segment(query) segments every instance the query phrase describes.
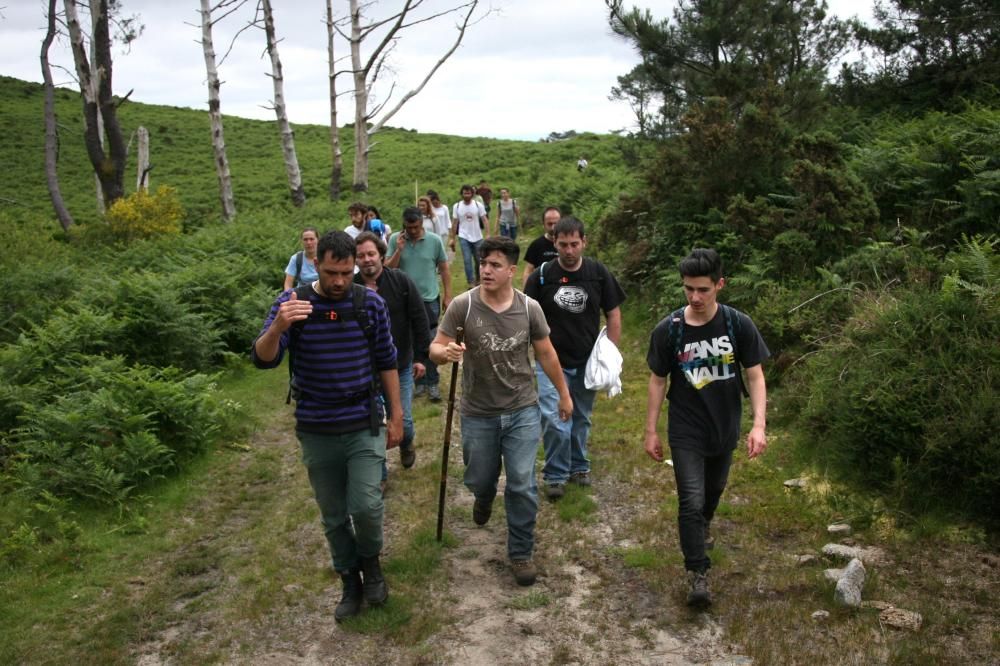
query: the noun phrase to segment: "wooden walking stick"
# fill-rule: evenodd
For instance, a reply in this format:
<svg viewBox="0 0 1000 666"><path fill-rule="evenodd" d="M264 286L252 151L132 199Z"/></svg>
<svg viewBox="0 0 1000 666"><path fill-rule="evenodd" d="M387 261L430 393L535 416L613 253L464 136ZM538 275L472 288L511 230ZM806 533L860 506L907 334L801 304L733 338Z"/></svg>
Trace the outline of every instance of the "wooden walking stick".
<svg viewBox="0 0 1000 666"><path fill-rule="evenodd" d="M447 473L454 407L459 362L455 361L452 367L445 429L443 441L442 460L436 536L437 541L441 543L447 480ZM455 343L460 345L463 341L464 331L463 327L457 327Z"/></svg>

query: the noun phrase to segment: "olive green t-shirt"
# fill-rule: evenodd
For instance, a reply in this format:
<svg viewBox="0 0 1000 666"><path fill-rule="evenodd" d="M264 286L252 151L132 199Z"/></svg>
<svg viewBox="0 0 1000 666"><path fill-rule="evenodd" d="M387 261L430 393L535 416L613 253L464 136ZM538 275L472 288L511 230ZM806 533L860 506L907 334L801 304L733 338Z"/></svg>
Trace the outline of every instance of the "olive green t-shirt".
<svg viewBox="0 0 1000 666"><path fill-rule="evenodd" d="M549 329L540 305L533 299L516 290L511 306L503 312L495 312L480 299L478 287L456 297L449 306L439 327L439 331L448 337L455 338L458 326L464 327L466 350L463 361L463 368L461 414L468 416L495 416L522 408L537 402L537 394L529 352L533 341L547 338Z"/></svg>

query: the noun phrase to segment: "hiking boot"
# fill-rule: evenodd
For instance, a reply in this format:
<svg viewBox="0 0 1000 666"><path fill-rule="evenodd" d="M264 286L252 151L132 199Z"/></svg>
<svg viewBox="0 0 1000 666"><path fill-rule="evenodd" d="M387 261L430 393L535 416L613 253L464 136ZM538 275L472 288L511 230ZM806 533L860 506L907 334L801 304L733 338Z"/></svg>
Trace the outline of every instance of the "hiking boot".
<svg viewBox="0 0 1000 666"><path fill-rule="evenodd" d="M400 461L404 469L409 469L414 465L416 457L415 448L412 443L406 447L400 447Z"/></svg>
<svg viewBox="0 0 1000 666"><path fill-rule="evenodd" d="M714 536L712 536L708 525L706 525L704 532L704 547L706 551L712 550L715 544L715 540Z"/></svg>
<svg viewBox="0 0 1000 666"><path fill-rule="evenodd" d="M346 573L342 573L341 577L343 585L343 595L335 610L335 621L340 622L347 618L357 615L361 611L363 592L363 587L360 570L354 569Z"/></svg>
<svg viewBox="0 0 1000 666"><path fill-rule="evenodd" d="M363 574L363 588L364 598L367 603L372 606L379 606L383 604L388 597L388 589L380 567L379 556L378 555L368 558L361 558L361 566Z"/></svg>
<svg viewBox="0 0 1000 666"><path fill-rule="evenodd" d="M589 472L577 472L570 475L570 482L580 486L587 487L591 486L592 484Z"/></svg>
<svg viewBox="0 0 1000 666"><path fill-rule="evenodd" d="M474 523L479 526L487 525L492 513L493 499L487 500L481 500L477 497L474 503L472 515Z"/></svg>
<svg viewBox="0 0 1000 666"><path fill-rule="evenodd" d="M691 588L687 596L687 605L691 607L702 608L709 606L711 603L711 596L708 587L707 571L703 572L689 571L688 574Z"/></svg>
<svg viewBox="0 0 1000 666"><path fill-rule="evenodd" d="M441 393L439 388L437 385L433 385L428 387L427 391L429 399L433 402L439 402L442 398Z"/></svg>
<svg viewBox="0 0 1000 666"><path fill-rule="evenodd" d="M414 397L419 397L424 395L427 391L427 386L424 384L417 384L414 388L414 394L413 392Z"/></svg>
<svg viewBox="0 0 1000 666"><path fill-rule="evenodd" d="M523 586L530 586L535 583L537 575L537 571L531 559L511 560L511 566L514 577L518 585Z"/></svg>
<svg viewBox="0 0 1000 666"><path fill-rule="evenodd" d="M557 500L561 498L565 495L565 484L563 483L549 482L551 483L546 483L545 490L546 498L550 500Z"/></svg>

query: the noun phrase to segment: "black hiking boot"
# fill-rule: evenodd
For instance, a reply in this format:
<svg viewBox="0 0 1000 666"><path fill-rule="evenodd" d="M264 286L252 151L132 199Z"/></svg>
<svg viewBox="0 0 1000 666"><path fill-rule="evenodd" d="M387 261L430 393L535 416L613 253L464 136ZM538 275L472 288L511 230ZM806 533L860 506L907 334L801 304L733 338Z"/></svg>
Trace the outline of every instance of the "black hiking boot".
<svg viewBox="0 0 1000 666"><path fill-rule="evenodd" d="M687 597L687 605L696 608L706 608L712 603L708 585L707 571L703 572L688 571L688 575L691 587Z"/></svg>
<svg viewBox="0 0 1000 666"><path fill-rule="evenodd" d="M363 575L363 588L364 598L367 603L372 606L380 606L388 599L388 589L380 567L379 556L377 555L369 558L361 558L361 563Z"/></svg>
<svg viewBox="0 0 1000 666"><path fill-rule="evenodd" d="M400 446L400 460L403 468L406 469L412 468L415 463L416 455L414 444L412 443L406 447Z"/></svg>
<svg viewBox="0 0 1000 666"><path fill-rule="evenodd" d="M490 519L492 513L493 503L493 499L483 500L475 498L472 515L474 523L479 526L486 525Z"/></svg>
<svg viewBox="0 0 1000 666"><path fill-rule="evenodd" d="M341 575L343 586L343 596L335 610L335 621L340 622L347 618L355 616L360 612L362 604L362 592L363 586L360 571L355 569Z"/></svg>

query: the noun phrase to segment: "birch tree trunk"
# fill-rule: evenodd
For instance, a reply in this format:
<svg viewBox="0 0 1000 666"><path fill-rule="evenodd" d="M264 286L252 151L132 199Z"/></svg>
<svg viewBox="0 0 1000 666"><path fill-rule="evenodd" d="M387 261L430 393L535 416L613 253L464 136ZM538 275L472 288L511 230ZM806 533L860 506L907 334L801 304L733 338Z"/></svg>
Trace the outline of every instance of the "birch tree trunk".
<svg viewBox="0 0 1000 666"><path fill-rule="evenodd" d="M262 0L267 46L267 50L270 57L272 68L272 77L274 92L274 109L280 134L286 172L293 204L298 207L302 206L306 199L302 184L301 175L295 149L294 138L294 133L289 124L283 94L283 80L282 69L277 47L272 10L270 0Z"/></svg>
<svg viewBox="0 0 1000 666"><path fill-rule="evenodd" d="M141 126L137 130L137 174L136 191L144 190L148 192L150 186L149 173L151 168L149 165L149 132L145 127Z"/></svg>
<svg viewBox="0 0 1000 666"><path fill-rule="evenodd" d="M74 223L62 197L58 178L57 167L59 142L54 107L54 88L48 56L49 49L56 34L56 0L49 0L47 17L48 21L47 32L42 44L40 58L44 84L45 157L45 170L49 194L55 212L64 231L68 230Z"/></svg>
<svg viewBox="0 0 1000 666"><path fill-rule="evenodd" d="M212 25L210 0L200 0L202 25L202 48L206 67L209 102L209 113L216 170L218 179L223 220L229 222L233 220L236 214L229 166L226 151L220 103L219 90L221 85L216 65L216 58L212 38Z"/></svg>
<svg viewBox="0 0 1000 666"><path fill-rule="evenodd" d="M91 5L93 32L91 37L95 60L92 67L88 59L85 39L79 23L76 0L64 0L67 26L83 101L83 112L85 124L85 145L89 159L100 182L105 204L110 205L124 194L124 169L127 156L127 150L117 118L116 105L112 93L112 64L108 12L108 0L92 0ZM88 91L97 90L97 99L90 99ZM102 138L106 134L108 151L102 146ZM104 132L99 128L103 120Z"/></svg>
<svg viewBox="0 0 1000 666"><path fill-rule="evenodd" d="M103 191L100 179L95 175L95 194L97 211L100 216L104 215L106 209ZM103 150L105 145L104 138L104 125L102 117L99 113L97 116L97 133L102 150ZM92 79L90 88L86 93L91 101L96 101L99 96L99 92L96 79ZM90 62L94 63L98 62L96 45L96 41L92 39L90 45ZM91 35L97 34L97 22L98 14L91 11Z"/></svg>
<svg viewBox="0 0 1000 666"><path fill-rule="evenodd" d="M343 171L343 156L340 141L337 117L336 73L334 51L334 40L335 30L332 7L332 0L326 0L328 43L330 118L330 138L332 158L332 165L329 189L329 197L331 201L339 200Z"/></svg>
<svg viewBox="0 0 1000 666"><path fill-rule="evenodd" d="M367 112L369 91L367 77L368 68L363 65L361 59L361 15L358 0L350 0L351 24L350 50L353 76L355 109L354 126L354 143L355 151L353 163L353 176L352 191L357 192L367 191L369 174L368 165L369 138L367 130L368 113Z"/></svg>

